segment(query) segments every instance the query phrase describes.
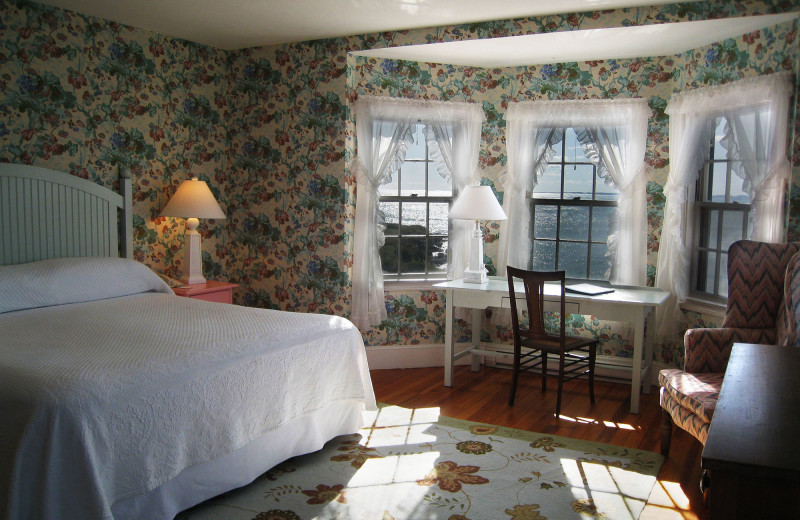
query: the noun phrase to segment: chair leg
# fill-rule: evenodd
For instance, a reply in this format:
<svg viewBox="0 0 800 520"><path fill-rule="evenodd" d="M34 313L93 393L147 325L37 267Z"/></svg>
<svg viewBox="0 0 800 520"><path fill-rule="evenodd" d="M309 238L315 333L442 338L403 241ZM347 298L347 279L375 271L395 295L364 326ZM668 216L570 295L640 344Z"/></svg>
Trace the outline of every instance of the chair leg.
<svg viewBox="0 0 800 520"><path fill-rule="evenodd" d="M545 393L546 391L547 365L547 352L541 351L542 374L542 392Z"/></svg>
<svg viewBox="0 0 800 520"><path fill-rule="evenodd" d="M661 452L662 456L667 457L669 453L670 446L673 427L673 421L671 415L667 410L662 408L661 438Z"/></svg>
<svg viewBox="0 0 800 520"><path fill-rule="evenodd" d="M562 392L563 380L565 365L565 360L563 351L562 350L560 357L559 363L558 382L557 397L556 412L556 418L560 417L561 402L562 396Z"/></svg>
<svg viewBox="0 0 800 520"><path fill-rule="evenodd" d="M513 406L514 404L517 385L520 368L520 358L521 352L515 345L514 350L514 355L512 373L512 381L511 390L508 403L509 406Z"/></svg>

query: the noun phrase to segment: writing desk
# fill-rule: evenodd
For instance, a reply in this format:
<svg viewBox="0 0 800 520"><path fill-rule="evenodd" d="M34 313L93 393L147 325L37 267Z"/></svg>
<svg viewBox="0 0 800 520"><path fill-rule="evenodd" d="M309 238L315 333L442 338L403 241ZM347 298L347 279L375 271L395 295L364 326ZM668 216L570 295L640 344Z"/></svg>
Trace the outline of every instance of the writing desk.
<svg viewBox="0 0 800 520"><path fill-rule="evenodd" d="M453 383L453 368L455 360L467 355L472 355L472 371L478 371L480 364L480 355L497 356L509 354L508 346L486 349L480 344L481 311L489 307L510 308L508 281L501 277L492 277L484 284L466 283L462 280L447 281L433 285L439 289L444 289L446 293L445 365L444 385L450 387ZM566 311L571 314L593 315L605 320L627 322L633 325L634 333L631 386L631 413L638 413L640 389L646 393L650 391L650 378L649 370L652 363L653 343L653 326L645 328L645 319L667 300L669 293L650 287L615 287L613 292L595 296L566 292ZM456 354L453 331L454 307L472 308L472 346ZM560 284L545 284L545 308L555 311L560 303ZM514 289L518 297L524 298L524 289L521 282L517 282ZM598 363L603 364L600 360L603 356L598 356Z"/></svg>

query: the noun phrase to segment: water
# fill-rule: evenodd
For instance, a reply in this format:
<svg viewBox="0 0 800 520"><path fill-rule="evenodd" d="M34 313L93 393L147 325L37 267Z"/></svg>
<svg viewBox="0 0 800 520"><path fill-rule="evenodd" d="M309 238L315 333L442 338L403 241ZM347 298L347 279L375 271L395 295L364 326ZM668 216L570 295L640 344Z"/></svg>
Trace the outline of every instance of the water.
<svg viewBox="0 0 800 520"><path fill-rule="evenodd" d="M591 227L589 206L562 207L560 229L557 225L558 217L557 207L540 204L535 207L533 270L565 270L569 278L586 278L588 263L590 279L604 279L608 268L606 240L616 217L616 208L596 206L591 213ZM430 208L429 224L431 237L426 246L424 237L404 236L401 262L404 272L425 272L423 257L427 254L428 272L442 272L446 270L446 258L448 223L447 215L449 208L448 203L403 202L403 235L423 234L427 216L426 209ZM386 246L380 251L385 274L396 274L398 265L396 239L399 222L400 203L396 202L380 202L380 208L384 214L386 225ZM583 192L566 193L568 198L587 199L587 194ZM561 241L556 253L557 230ZM555 198L544 194L536 194L543 198Z"/></svg>

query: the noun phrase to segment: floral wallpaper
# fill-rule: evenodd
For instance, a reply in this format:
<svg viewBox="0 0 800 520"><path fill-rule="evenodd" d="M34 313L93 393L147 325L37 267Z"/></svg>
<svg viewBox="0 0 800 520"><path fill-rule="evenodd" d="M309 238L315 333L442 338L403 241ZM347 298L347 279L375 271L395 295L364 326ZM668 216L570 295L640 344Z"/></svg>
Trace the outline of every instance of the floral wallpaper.
<svg viewBox="0 0 800 520"><path fill-rule="evenodd" d="M237 282L236 303L298 311L349 315L355 181L348 163L355 157L354 121L349 107L359 95L370 94L480 103L486 113L480 157L485 182L503 196L499 177L506 163L504 111L512 100L646 97L652 110L648 133L648 279L654 280L669 158L667 102L672 92L782 69L798 71L797 25L783 24L674 56L492 69L362 58L347 54L351 50L416 43L773 13L795 10L798 2L772 1L704 2L560 15L371 34L233 51L224 51L35 3L0 0L0 161L29 163L61 170L113 187L119 165L129 165L134 172L136 257L154 269L177 277L182 267L183 221L157 216L180 182L192 174L209 181L228 218L202 222L205 277ZM442 343L444 335L444 294L433 290L391 290L385 295L389 318L375 329L362 332L368 345ZM603 354L630 357L630 332L625 324L598 321L593 316L572 316L571 329L603 338ZM790 239L800 239L797 203L800 142L793 146L795 175L790 202ZM657 353L657 360L678 366L682 363L681 345L664 345ZM483 337L508 342L508 326L485 319ZM488 225L486 255L491 269L497 253L498 225ZM459 319L457 335L466 340L467 323ZM690 316L696 322L715 324L710 317Z"/></svg>

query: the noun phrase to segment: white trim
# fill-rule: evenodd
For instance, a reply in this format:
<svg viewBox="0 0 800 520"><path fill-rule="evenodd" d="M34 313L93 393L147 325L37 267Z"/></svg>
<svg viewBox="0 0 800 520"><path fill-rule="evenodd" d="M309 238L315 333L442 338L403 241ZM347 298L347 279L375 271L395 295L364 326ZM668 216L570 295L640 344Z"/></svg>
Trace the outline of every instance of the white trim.
<svg viewBox="0 0 800 520"><path fill-rule="evenodd" d="M432 367L442 367L444 363L444 344L419 344L417 345L393 345L373 346L365 347L370 370L413 368ZM631 380L632 359L598 355L597 360L596 375L601 378L606 377L626 381ZM496 366L504 368L508 368L512 362L510 356L484 356L483 362L484 366ZM661 363L652 362L647 379L651 384L656 385L658 372L663 368L671 368ZM467 355L456 360L455 365L471 365L471 356ZM472 344L456 344L456 353L467 350ZM506 345L510 349L512 345Z"/></svg>
<svg viewBox="0 0 800 520"><path fill-rule="evenodd" d="M444 367L445 349L444 344L420 344L416 345L397 345L369 346L365 348L370 369L396 369L407 368ZM465 356L455 364L470 364L469 356ZM456 346L456 352L460 352L472 346L471 345Z"/></svg>
<svg viewBox="0 0 800 520"><path fill-rule="evenodd" d="M685 311L690 311L705 315L716 317L714 318L724 319L727 305L723 303L712 302L712 301L698 299L689 297L688 299L680 304L680 308Z"/></svg>

